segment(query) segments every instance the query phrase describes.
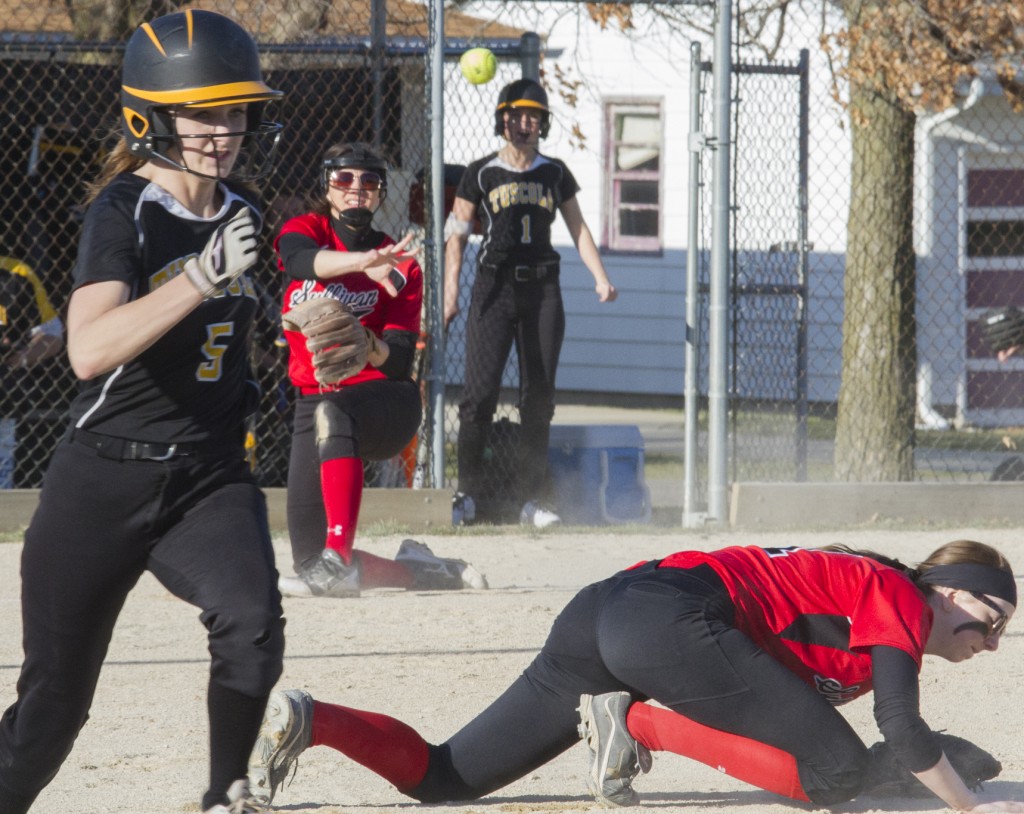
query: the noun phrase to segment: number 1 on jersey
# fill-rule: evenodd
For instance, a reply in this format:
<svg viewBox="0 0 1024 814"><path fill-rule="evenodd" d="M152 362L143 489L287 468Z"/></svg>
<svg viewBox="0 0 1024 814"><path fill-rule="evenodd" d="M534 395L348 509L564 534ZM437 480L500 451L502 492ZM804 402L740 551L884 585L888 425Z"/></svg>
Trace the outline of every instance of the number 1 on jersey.
<svg viewBox="0 0 1024 814"><path fill-rule="evenodd" d="M522 232L520 242L523 244L531 244L530 219L530 215L528 214L521 217Z"/></svg>

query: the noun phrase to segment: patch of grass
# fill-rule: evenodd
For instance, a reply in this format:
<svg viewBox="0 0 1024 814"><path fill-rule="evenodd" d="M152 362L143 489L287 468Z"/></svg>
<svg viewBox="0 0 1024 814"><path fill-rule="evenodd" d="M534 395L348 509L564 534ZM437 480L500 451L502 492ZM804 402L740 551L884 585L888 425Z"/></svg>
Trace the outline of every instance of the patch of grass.
<svg viewBox="0 0 1024 814"><path fill-rule="evenodd" d="M917 431L917 446L951 450L1024 452L1024 427L990 429L974 428L955 429L946 431L922 430Z"/></svg>

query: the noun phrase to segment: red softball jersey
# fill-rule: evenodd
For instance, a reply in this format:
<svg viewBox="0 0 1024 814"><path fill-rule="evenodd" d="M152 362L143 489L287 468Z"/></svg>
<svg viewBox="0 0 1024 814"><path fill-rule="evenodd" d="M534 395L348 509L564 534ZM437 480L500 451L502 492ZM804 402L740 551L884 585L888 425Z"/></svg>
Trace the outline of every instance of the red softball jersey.
<svg viewBox="0 0 1024 814"><path fill-rule="evenodd" d="M391 297L383 287L361 272L347 274L328 281L288 279L283 301L282 315L299 303L317 297L332 297L350 306L365 327L370 328L379 338L385 330L420 331L423 290L422 270L416 261L408 260L395 267L407 282L396 297ZM311 355L301 332L284 331L290 349L289 375L292 382L304 394L336 390L366 381L385 378L384 374L369 364L359 373L333 386L320 386L314 375ZM328 216L312 213L305 213L289 220L282 228L274 245L287 233L297 233L308 237L324 249L345 252L346 248L333 230ZM397 242L384 234L378 248L389 246Z"/></svg>
<svg viewBox="0 0 1024 814"><path fill-rule="evenodd" d="M689 568L706 563L721 577L736 607L735 626L836 706L871 691L872 685L871 646L884 645L904 650L921 667L924 649L934 618L923 594L904 573L868 557L836 552L797 548L731 547L711 552L678 552L662 560L660 567Z"/></svg>

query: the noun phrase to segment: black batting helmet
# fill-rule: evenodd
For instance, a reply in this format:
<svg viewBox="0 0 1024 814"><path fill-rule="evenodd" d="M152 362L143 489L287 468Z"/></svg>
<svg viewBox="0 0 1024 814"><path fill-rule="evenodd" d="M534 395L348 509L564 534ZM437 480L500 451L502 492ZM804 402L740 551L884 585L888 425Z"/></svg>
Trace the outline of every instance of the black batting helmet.
<svg viewBox="0 0 1024 814"><path fill-rule="evenodd" d="M264 84L256 43L244 29L228 17L214 12L190 9L165 15L141 25L127 42L122 72L122 130L132 154L147 159L158 157L184 169L189 169L169 158L166 151L176 140L170 109L175 106L209 107L248 102L247 123L239 173L250 180L260 177L269 171L281 131L280 123L262 121L265 103L284 95Z"/></svg>
<svg viewBox="0 0 1024 814"><path fill-rule="evenodd" d="M504 136L505 130L504 113L513 108L526 108L540 111L542 115L540 137L546 138L550 128L550 113L547 93L538 81L524 78L512 82L503 87L499 93L495 114L495 135Z"/></svg>
<svg viewBox="0 0 1024 814"><path fill-rule="evenodd" d="M380 199L383 203L387 193L387 182L388 162L368 145L360 142L335 144L325 152L321 165L320 182L322 190L327 190L329 173L335 169L357 169L377 172L381 178Z"/></svg>

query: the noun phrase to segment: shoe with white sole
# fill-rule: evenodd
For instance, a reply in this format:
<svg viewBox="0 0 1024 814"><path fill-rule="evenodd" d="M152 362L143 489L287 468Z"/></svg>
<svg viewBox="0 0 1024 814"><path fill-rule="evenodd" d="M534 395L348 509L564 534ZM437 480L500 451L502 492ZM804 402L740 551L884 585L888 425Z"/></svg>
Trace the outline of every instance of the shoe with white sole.
<svg viewBox="0 0 1024 814"><path fill-rule="evenodd" d="M356 562L346 563L338 552L331 549L324 549L319 557L307 567L301 569L295 577L279 577L278 585L282 595L292 597L317 597L350 598L360 596L360 573Z"/></svg>
<svg viewBox="0 0 1024 814"><path fill-rule="evenodd" d="M413 590L435 590L488 589L487 578L471 565L460 559L443 558L436 556L426 544L410 539L403 540L395 557L395 562L401 563L410 569L414 578Z"/></svg>
<svg viewBox="0 0 1024 814"><path fill-rule="evenodd" d="M641 772L649 772L653 761L650 751L630 735L626 726L626 716L633 699L627 692L613 692L594 696L586 694L580 696L580 716L579 733L589 749L587 783L589 791L599 803L607 807L624 807L639 805L639 796L632 786L633 779Z"/></svg>
<svg viewBox="0 0 1024 814"><path fill-rule="evenodd" d="M265 811L264 807L255 800L250 793L248 781L244 779L235 781L227 792L228 804L218 804L205 810L204 814L258 814Z"/></svg>
<svg viewBox="0 0 1024 814"><path fill-rule="evenodd" d="M474 524L476 518L476 505L474 499L469 495L458 491L453 497L452 506L452 523L455 527Z"/></svg>
<svg viewBox="0 0 1024 814"><path fill-rule="evenodd" d="M529 501L521 508L519 524L532 525L538 528L544 528L561 523L561 517L555 512L536 501Z"/></svg>
<svg viewBox="0 0 1024 814"><path fill-rule="evenodd" d="M271 692L261 728L249 760L248 773L250 794L257 804L265 807L270 805L277 791L288 775L300 754L311 745L314 701L310 694L300 690L291 689Z"/></svg>

